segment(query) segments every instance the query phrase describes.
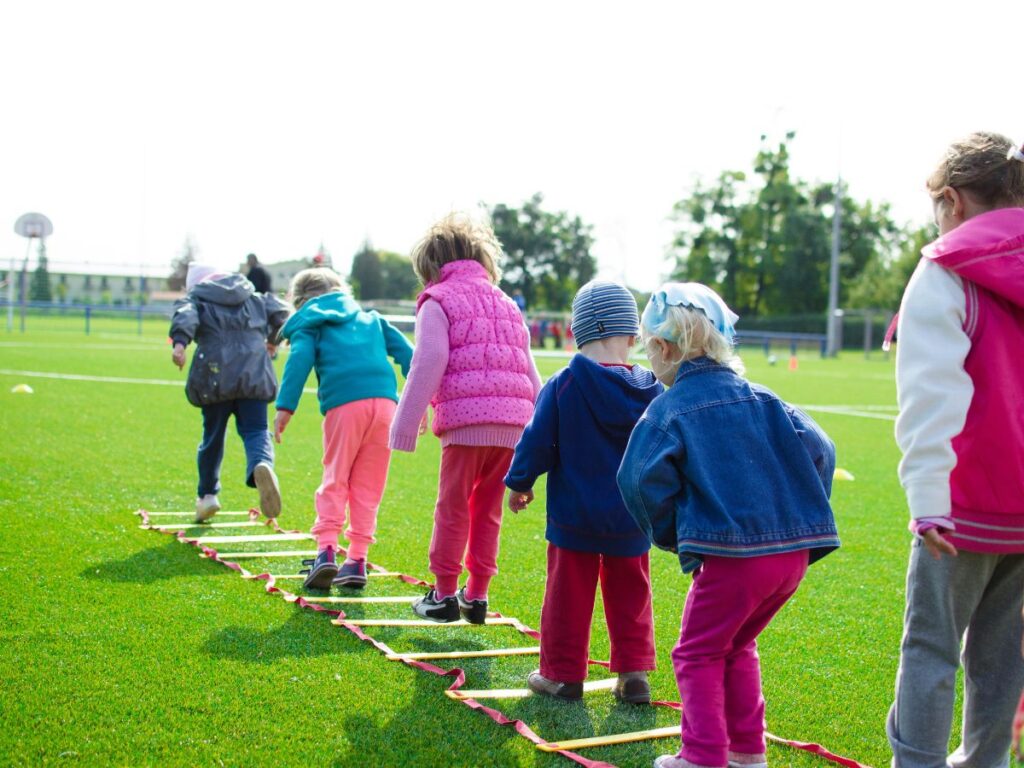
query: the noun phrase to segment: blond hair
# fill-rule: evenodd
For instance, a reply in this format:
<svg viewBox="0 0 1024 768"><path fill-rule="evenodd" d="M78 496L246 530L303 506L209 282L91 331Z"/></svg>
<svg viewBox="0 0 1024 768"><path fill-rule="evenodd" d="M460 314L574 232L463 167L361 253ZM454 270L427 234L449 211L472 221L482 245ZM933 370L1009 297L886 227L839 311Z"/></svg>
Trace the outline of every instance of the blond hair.
<svg viewBox="0 0 1024 768"><path fill-rule="evenodd" d="M433 225L414 247L411 254L412 265L417 275L425 285L438 280L443 265L460 260L471 260L480 263L490 276L492 283L497 284L501 277L500 261L502 254L501 247L487 217L472 217L465 213L453 212Z"/></svg>
<svg viewBox="0 0 1024 768"><path fill-rule="evenodd" d="M968 193L981 205L991 209L1024 205L1024 162L1015 157L1015 151L1021 151L1010 139L1000 134L987 132L975 132L953 143L947 150L939 165L926 182L931 197L936 201L941 200L945 187L951 187Z"/></svg>
<svg viewBox="0 0 1024 768"><path fill-rule="evenodd" d="M712 322L701 310L681 305L670 305L665 308L664 319L654 328L642 324L641 335L645 344L653 337L659 337L679 348L683 361L705 355L718 363L729 367L738 374L742 375L745 371L745 367L729 341L715 326Z"/></svg>
<svg viewBox="0 0 1024 768"><path fill-rule="evenodd" d="M289 293L294 307L298 309L311 298L334 292L347 292L348 288L343 279L331 269L326 267L315 267L300 271L292 280Z"/></svg>

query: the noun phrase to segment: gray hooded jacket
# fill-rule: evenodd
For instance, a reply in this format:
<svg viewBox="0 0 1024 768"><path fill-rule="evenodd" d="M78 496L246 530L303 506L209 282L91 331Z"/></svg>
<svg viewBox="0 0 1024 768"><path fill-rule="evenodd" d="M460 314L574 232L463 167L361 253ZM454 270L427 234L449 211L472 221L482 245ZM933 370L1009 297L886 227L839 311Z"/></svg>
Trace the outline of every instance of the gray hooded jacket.
<svg viewBox="0 0 1024 768"><path fill-rule="evenodd" d="M240 274L232 274L224 277L199 283L182 299L176 302L170 330L171 341L185 345L193 341L198 345L193 356L186 386L188 401L198 407L237 399L274 400L277 390L277 379L266 346L267 338L274 338L289 315L289 307L275 295L256 293L250 281Z"/></svg>

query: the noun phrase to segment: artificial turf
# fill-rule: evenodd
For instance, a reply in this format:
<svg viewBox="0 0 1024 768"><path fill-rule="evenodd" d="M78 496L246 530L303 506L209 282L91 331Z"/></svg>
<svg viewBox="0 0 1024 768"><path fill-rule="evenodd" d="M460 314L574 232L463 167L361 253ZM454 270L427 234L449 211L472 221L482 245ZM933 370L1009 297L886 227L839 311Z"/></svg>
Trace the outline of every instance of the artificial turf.
<svg viewBox="0 0 1024 768"><path fill-rule="evenodd" d="M85 336L76 325L0 335L0 425L6 438L0 451L0 569L4 582L0 651L0 753L7 764L455 766L570 765L564 757L540 753L526 740L442 694L451 681L392 662L319 614L288 604L167 536L139 529L133 510L189 510L195 497L195 447L202 431L199 413L183 397L184 375L171 364L163 326L110 322ZM891 361L851 354L830 361L802 352L797 371L769 365L759 349L744 354L750 376L796 404L854 407L864 415L810 411L837 443L840 464L857 479L835 482L833 502L844 547L812 567L797 594L761 637L760 644L769 729L779 736L824 744L833 751L879 767L890 760L883 727L898 656L908 535L893 438L894 392ZM371 561L424 579L440 448L428 435L413 454L395 453ZM607 691L588 694L580 705L535 698L486 702L550 740L647 729L678 722L671 709L618 705ZM525 513L505 515L499 568L490 596L492 608L538 628L545 573L543 480L536 501ZM314 393L307 393L277 452L277 468L285 500L282 526L307 530L314 517L312 497L320 478L320 418ZM678 699L669 658L688 584L673 556L654 550L651 557L659 670L651 676L655 699ZM437 629L374 628L372 634L400 651L529 645L529 640L508 627ZM466 688L522 687L536 657L454 660L467 674ZM229 434L221 498L225 509L248 509L256 493L243 485L244 460L239 439ZM674 739L585 750L585 756L624 766L648 766L655 756L678 748ZM824 766L822 759L774 745L768 755L775 766ZM405 605L343 606L349 616L412 616ZM298 559L244 561L249 571L297 572ZM592 640L592 657L607 658L608 644L599 602ZM369 594L417 594L416 587L372 579ZM138 382L43 378L25 372L133 379ZM538 364L546 377L566 361L544 357ZM12 386L25 382L35 394L11 394Z"/></svg>

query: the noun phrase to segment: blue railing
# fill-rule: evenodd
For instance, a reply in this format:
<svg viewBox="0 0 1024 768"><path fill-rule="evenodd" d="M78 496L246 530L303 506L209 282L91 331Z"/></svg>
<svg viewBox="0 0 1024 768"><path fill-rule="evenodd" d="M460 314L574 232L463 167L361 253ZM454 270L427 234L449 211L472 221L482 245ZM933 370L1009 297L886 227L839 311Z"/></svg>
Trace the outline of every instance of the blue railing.
<svg viewBox="0 0 1024 768"><path fill-rule="evenodd" d="M43 318L81 318L85 335L89 335L97 318L108 318L122 321L127 320L136 323L138 335L142 335L144 320L160 318L169 321L172 311L171 306L67 304L69 303L32 301L11 303L4 299L0 299L0 321L9 333L16 330L24 333L30 318L33 322Z"/></svg>

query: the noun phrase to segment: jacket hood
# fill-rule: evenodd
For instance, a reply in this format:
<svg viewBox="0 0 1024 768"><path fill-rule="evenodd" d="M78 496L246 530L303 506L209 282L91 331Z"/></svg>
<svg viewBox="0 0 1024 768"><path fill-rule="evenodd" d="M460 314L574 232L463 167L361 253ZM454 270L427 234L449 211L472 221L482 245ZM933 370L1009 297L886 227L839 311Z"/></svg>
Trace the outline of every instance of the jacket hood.
<svg viewBox="0 0 1024 768"><path fill-rule="evenodd" d="M970 219L922 249L923 256L968 280L1020 306L1024 306L1024 271L1020 267L1024 251L1024 208L1003 208L981 214Z"/></svg>
<svg viewBox="0 0 1024 768"><path fill-rule="evenodd" d="M610 431L628 437L636 424L652 400L663 391L663 387L647 369L634 364L630 371L602 366L579 353L570 360L569 370L579 383L583 399L595 417L595 421Z"/></svg>
<svg viewBox="0 0 1024 768"><path fill-rule="evenodd" d="M227 306L234 306L241 305L251 297L255 291L251 282L241 274L235 273L218 278L203 281L196 284L190 292L201 300Z"/></svg>
<svg viewBox="0 0 1024 768"><path fill-rule="evenodd" d="M329 324L338 325L350 322L361 310L359 304L349 295L339 292L333 292L315 297L309 300L293 315L288 320L281 332L283 337L288 338L292 334L302 329L312 329Z"/></svg>

